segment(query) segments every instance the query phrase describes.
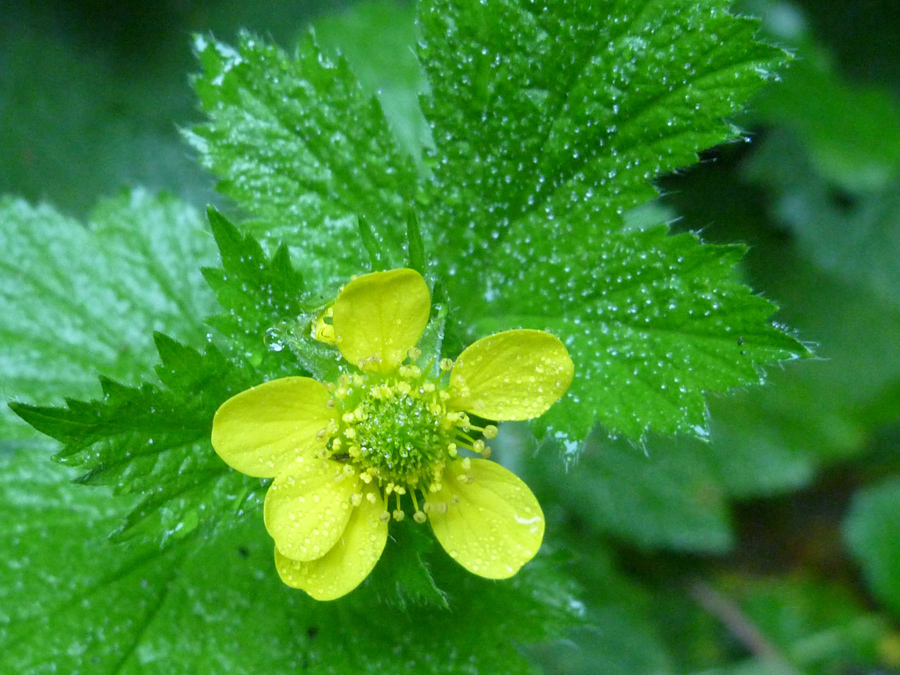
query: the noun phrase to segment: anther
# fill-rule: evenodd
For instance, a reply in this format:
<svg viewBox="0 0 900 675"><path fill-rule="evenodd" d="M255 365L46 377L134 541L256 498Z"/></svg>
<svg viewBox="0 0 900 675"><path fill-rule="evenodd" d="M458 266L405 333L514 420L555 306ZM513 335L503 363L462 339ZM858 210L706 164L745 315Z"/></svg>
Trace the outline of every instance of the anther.
<svg viewBox="0 0 900 675"><path fill-rule="evenodd" d="M404 511L400 510L401 509L397 509L393 511L393 518L395 521L400 522L404 519L405 515Z"/></svg>
<svg viewBox="0 0 900 675"><path fill-rule="evenodd" d="M494 425L486 425L483 430L483 436L488 439L492 439L497 437L498 431L498 427Z"/></svg>
<svg viewBox="0 0 900 675"><path fill-rule="evenodd" d="M379 518L381 522L385 523L389 522L391 518L391 514L386 510L380 514Z"/></svg>
<svg viewBox="0 0 900 675"><path fill-rule="evenodd" d="M487 459L492 455L492 451L490 447L486 446L483 450L481 454L482 458Z"/></svg>
<svg viewBox="0 0 900 675"><path fill-rule="evenodd" d="M421 357L422 353L420 349L416 347L412 347L414 348L409 349L407 353L408 358L412 360L416 360Z"/></svg>
<svg viewBox="0 0 900 675"><path fill-rule="evenodd" d="M413 518L417 523L422 524L426 522L427 516L423 511L419 510L414 513Z"/></svg>
<svg viewBox="0 0 900 675"><path fill-rule="evenodd" d="M363 499L363 495L360 493L354 493L350 495L350 500L353 506L359 506Z"/></svg>
<svg viewBox="0 0 900 675"><path fill-rule="evenodd" d="M439 364L441 371L446 372L452 370L454 364L452 360L448 358L442 358Z"/></svg>
<svg viewBox="0 0 900 675"><path fill-rule="evenodd" d="M477 453L481 453L485 450L485 445L483 441L479 439L473 443L473 450Z"/></svg>

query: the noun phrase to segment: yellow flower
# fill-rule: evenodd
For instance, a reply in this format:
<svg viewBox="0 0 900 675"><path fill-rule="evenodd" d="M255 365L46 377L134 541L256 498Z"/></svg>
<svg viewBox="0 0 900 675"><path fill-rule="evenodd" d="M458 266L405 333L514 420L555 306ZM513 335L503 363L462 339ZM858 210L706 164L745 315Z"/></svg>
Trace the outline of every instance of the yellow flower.
<svg viewBox="0 0 900 675"><path fill-rule="evenodd" d="M424 279L414 270L402 269L362 276L345 285L335 301L328 335L349 365L336 383L323 384L308 377L289 377L271 381L236 395L220 406L213 423L212 444L228 465L250 476L274 478L265 500L264 522L275 543L275 563L283 582L321 600L336 599L357 587L375 566L386 544L389 521L404 519L404 500L411 502L413 517L419 524L428 521L442 547L465 568L483 577L498 579L511 577L538 552L544 533L544 517L535 496L516 475L486 458L491 452L483 441L497 436L496 425L476 426L467 413L489 420L525 420L541 415L566 392L575 370L565 347L554 335L536 330L512 330L481 339L464 350L454 365L449 359L419 368L420 351L416 348L430 317L430 294Z"/></svg>

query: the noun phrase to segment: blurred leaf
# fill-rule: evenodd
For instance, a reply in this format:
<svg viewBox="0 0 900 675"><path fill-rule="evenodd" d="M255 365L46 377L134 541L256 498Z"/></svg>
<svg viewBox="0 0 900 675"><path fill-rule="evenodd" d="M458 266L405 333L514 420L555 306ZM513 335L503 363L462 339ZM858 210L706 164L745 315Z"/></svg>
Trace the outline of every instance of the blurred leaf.
<svg viewBox="0 0 900 675"><path fill-rule="evenodd" d="M828 272L843 277L850 283L866 285L886 302L900 307L900 268L897 264L900 254L900 172L895 170L891 176L885 176L879 190L857 195L842 192L840 187L816 171L810 160L810 149L797 143L796 138L777 132L767 139L748 167L748 175L774 192L774 212L778 219L789 228L796 237L804 255ZM878 143L881 137L873 137L870 142Z"/></svg>
<svg viewBox="0 0 900 675"><path fill-rule="evenodd" d="M646 451L624 440L589 440L577 463L568 469L549 453L543 453L528 471L528 482L566 508L591 531L608 533L644 548L667 548L676 550L721 552L729 548L732 540L723 490L692 442L685 443L654 437L648 441Z"/></svg>
<svg viewBox="0 0 900 675"><path fill-rule="evenodd" d="M894 477L878 485L865 488L856 495L850 512L844 524L844 537L852 553L862 568L870 588L895 614L900 613L900 567L896 564L900 556L900 478Z"/></svg>
<svg viewBox="0 0 900 675"><path fill-rule="evenodd" d="M140 190L100 202L86 227L47 206L33 207L20 200L0 199L0 242L5 258L0 276L0 315L4 316L0 334L0 396L51 404L63 396L96 396L96 371L133 383L156 359L151 337L153 330L165 330L193 342L203 342L206 330L201 320L212 311L214 301L197 268L213 259L214 248L195 211L169 196L154 197ZM5 427L13 434L25 433L20 424ZM0 419L14 420L4 404Z"/></svg>
<svg viewBox="0 0 900 675"><path fill-rule="evenodd" d="M769 88L754 101L753 116L755 120L788 130L800 140L814 173L845 190L863 192L883 190L896 178L900 168L900 100L890 90L856 85L843 80L828 64L824 56L817 54L812 46L808 46L779 86Z"/></svg>
<svg viewBox="0 0 900 675"><path fill-rule="evenodd" d="M548 529L552 537L573 553L567 567L582 587L586 625L567 632L566 639L528 649L528 654L533 657L548 675L594 675L598 673L605 675L668 675L677 672L666 647L657 633L654 621L659 609L657 597L619 571L606 542L597 537L585 535L577 523L554 522Z"/></svg>
<svg viewBox="0 0 900 675"><path fill-rule="evenodd" d="M5 157L0 166L0 193L12 193L33 201L48 199L65 212L88 212L99 195L112 194L124 185L142 185L150 190L169 189L185 199L208 200L212 193L202 172L183 150L174 122L191 114L192 101L183 82L183 63L167 48L143 54L143 59L126 67L109 54L110 41L103 41L102 46L78 44L76 29L64 35L51 10L29 2L18 21L9 16L13 8L4 6L4 25L0 30L0 143ZM142 25L142 36L152 31L163 28L166 17L157 11L151 26ZM105 22L92 15L89 30ZM144 45L128 44L136 52Z"/></svg>
<svg viewBox="0 0 900 675"><path fill-rule="evenodd" d="M286 244L293 248L306 276L322 284L337 283L369 267L357 231L357 214L369 218L376 238L385 252L387 266L399 266L404 257L405 211L416 195L416 174L411 160L398 152L377 100L367 98L343 58L334 65L322 55L311 36L302 42L294 58L245 34L236 49L198 36L195 46L204 71L193 82L209 121L187 134L205 166L223 178L218 188L259 220L244 224L266 244Z"/></svg>
<svg viewBox="0 0 900 675"><path fill-rule="evenodd" d="M64 468L47 466L40 453L22 450L11 457L0 455L0 536L12 547L12 556L2 561L5 584L0 585L0 641L4 666L17 673L40 672L48 663L65 673L115 674L209 672L248 674L270 671L330 674L387 672L516 674L536 672L518 653L516 645L544 640L579 620L571 611L568 583L538 560L513 580L498 583L474 578L443 554L436 566L442 581L452 578L451 610L389 610L390 621L372 621L378 610L366 587L342 600L318 604L280 582L272 564L272 543L258 523L250 521L211 541L192 536L162 554L153 547L119 547L98 540L121 515L105 492L72 486Z"/></svg>
<svg viewBox="0 0 900 675"><path fill-rule="evenodd" d="M477 332L522 326L553 330L567 343L576 365L576 380L564 401L553 408L538 427L566 443L583 439L597 420L611 432L637 439L648 430L706 435L704 393L761 381L760 365L807 354L804 347L767 323L774 307L734 281L731 269L743 253L738 247L706 247L690 236L667 237L665 228L625 230L624 212L657 195L650 182L657 174L696 162L696 152L739 135L722 117L735 112L787 57L778 49L753 42L756 22L728 15L725 3L633 0L618 5L610 16L604 6L551 2L525 7L513 2L478 3L432 0L419 7L424 41L420 54L433 89L425 111L432 124L436 146L431 208L424 210L435 230L452 294L466 299L460 310Z"/></svg>
<svg viewBox="0 0 900 675"><path fill-rule="evenodd" d="M759 629L762 633L787 660L798 669L793 672L809 675L830 675L855 669L876 668L882 665L879 653L879 645L889 634L890 628L886 621L863 608L849 590L836 584L807 578L787 579L768 578L755 581L735 580L733 584L726 586L726 593L735 593L747 621Z"/></svg>

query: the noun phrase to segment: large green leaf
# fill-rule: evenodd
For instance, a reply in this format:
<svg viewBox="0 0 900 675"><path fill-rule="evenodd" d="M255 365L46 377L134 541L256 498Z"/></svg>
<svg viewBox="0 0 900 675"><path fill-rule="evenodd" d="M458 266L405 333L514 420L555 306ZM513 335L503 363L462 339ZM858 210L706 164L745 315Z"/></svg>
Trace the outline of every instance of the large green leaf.
<svg viewBox="0 0 900 675"><path fill-rule="evenodd" d="M698 3L687 0L626 0L585 3L545 0L527 3L511 0L483 3L474 0L425 0L419 7L424 39L420 54L433 90L425 108L435 139L435 191L441 198L432 206L442 239L459 251L471 246L486 253L497 239L525 255L529 250L526 237L575 239L582 248L621 228L623 212L656 196L650 181L660 174L695 162L697 152L738 136L738 130L722 118L734 113L786 58L782 51L753 41L757 22L728 14L726 0ZM551 252L537 249L535 253L548 258Z"/></svg>
<svg viewBox="0 0 900 675"><path fill-rule="evenodd" d="M480 332L520 326L552 330L564 340L576 364L576 377L565 399L540 420L539 428L562 440L584 438L596 420L610 431L637 439L649 430L664 433L682 432L703 437L707 435L707 415L704 394L763 381L761 365L808 354L805 347L768 322L775 306L736 280L732 268L744 251L741 247L703 245L692 235L667 236L666 229L659 227L634 232L609 234L599 248L557 254L534 265L497 266L481 275L490 285L485 297L470 296L468 308Z"/></svg>
<svg viewBox="0 0 900 675"><path fill-rule="evenodd" d="M725 122L786 58L782 51L753 41L756 22L728 14L726 2L693 3L676 0L634 0L598 3L428 0L419 9L425 39L420 54L433 88L426 109L435 136L434 173L427 219L436 231L451 292L476 333L519 326L554 330L567 343L576 365L576 380L563 403L555 407L539 426L565 442L584 438L597 420L611 432L638 439L648 430L707 434L704 394L762 381L761 365L804 355L807 349L769 323L774 305L754 296L734 278L732 268L742 255L741 248L704 246L691 236L667 237L665 228L626 228L625 212L656 196L651 181L660 174L694 162L698 151L738 136L737 128Z"/></svg>
<svg viewBox="0 0 900 675"><path fill-rule="evenodd" d="M258 382L255 371L240 368L225 359L214 346L202 354L158 333L156 339L161 361L156 370L163 387L148 384L131 388L102 377L103 400L88 402L67 399L66 408L12 404L13 410L36 429L64 444L55 460L88 470L79 480L90 485L112 485L117 493L142 495L142 499L116 530L117 538L141 537L167 545L186 537L199 527L206 533L226 514L231 514L256 501L264 482L234 472L214 453L210 440L214 412L225 400Z"/></svg>
<svg viewBox="0 0 900 675"><path fill-rule="evenodd" d="M318 603L279 582L272 558L272 543L258 521L250 520L210 541L192 535L162 553L154 546L117 546L101 540L110 526L122 517L121 500L110 500L108 492L69 484L69 470L47 464L40 450L20 448L14 455L0 453L0 533L8 552L0 562L3 580L0 590L0 662L9 672L32 673L55 671L79 675L176 674L186 672L243 674L296 671L333 675L348 673L483 673L487 675L535 673L534 668L518 654L517 645L544 640L578 621L568 583L552 571L549 561L536 561L514 580L500 583L478 579L461 570L443 551L431 563L439 580L454 589L447 609L410 607L406 610L379 604L370 585L334 603ZM373 618L388 615L389 622Z"/></svg>
<svg viewBox="0 0 900 675"><path fill-rule="evenodd" d="M214 300L197 268L213 260L215 246L202 228L200 217L195 210L168 196L155 197L139 190L99 203L87 227L44 205L36 207L12 198L0 199L0 248L5 253L0 268L0 396L49 404L62 400L62 396L96 396L98 372L132 383L149 371L156 358L152 338L153 330L166 331L198 344L205 341L204 317L212 312ZM13 420L4 404L0 419Z"/></svg>
<svg viewBox="0 0 900 675"><path fill-rule="evenodd" d="M258 220L245 224L266 243L289 244L302 262L306 274L325 283L341 280L368 267L358 234L357 217L361 215L371 222L387 266L398 266L403 258L406 209L416 196L416 172L412 159L398 150L377 100L365 95L343 58L335 64L322 55L311 36L304 40L293 57L246 34L235 49L219 42L197 37L196 48L204 72L195 79L195 86L210 120L187 134L206 166L223 179L218 188Z"/></svg>

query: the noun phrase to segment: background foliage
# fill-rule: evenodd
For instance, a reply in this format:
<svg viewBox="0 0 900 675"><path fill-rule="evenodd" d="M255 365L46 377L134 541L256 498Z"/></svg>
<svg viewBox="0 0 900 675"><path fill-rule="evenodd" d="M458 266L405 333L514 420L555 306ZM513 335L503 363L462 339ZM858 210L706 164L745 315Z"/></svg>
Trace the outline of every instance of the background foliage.
<svg viewBox="0 0 900 675"><path fill-rule="evenodd" d="M298 213L288 199L242 230L263 239L263 248L213 213L213 238L200 210L210 200L235 219L234 203L220 200L178 133L202 121L184 74L197 71L187 35L205 30L234 45L241 25L291 48L314 19L321 48L332 56L339 45L367 93L377 92L389 126L365 128L370 136L396 137L402 150L394 156L373 150L372 161L395 165L392 187L419 205L419 215L449 222L469 203L496 215L498 237L531 237L527 212L504 201L502 170L472 183L447 214L428 215L435 198L411 187L414 176L434 167L433 142L460 143L446 128L433 135L417 112L423 85L413 54L413 9L397 3L362 4L334 17L311 3L274 3L261 7L223 1L145 5L10 6L0 34L0 145L9 149L0 168L3 248L1 394L34 407L30 422L64 442L61 458L81 472L45 461L60 450L5 410L0 418L0 531L6 543L0 557L0 664L12 672L255 672L304 668L317 672L394 672L414 662L418 672L678 673L900 673L897 485L900 395L900 225L896 211L900 140L896 28L890 6L747 1L743 8L765 18L768 37L797 51L779 86L767 87L737 122L752 131L752 143L732 143L703 154L701 164L658 181L664 197L612 227L651 239L660 219L722 247L747 242L739 277L782 308L777 318L814 344L820 359L770 371L770 385L709 400L709 437L642 435L648 420L606 412L602 422L635 442L596 432L574 464L561 463L551 435L536 455L527 428L506 430L505 455L536 489L548 516L549 553L508 586L458 575L414 530L398 530L395 554L426 561L428 567L386 557L371 583L343 604L316 605L272 580L269 541L254 516L236 521L230 515L255 508L263 485L224 470L202 453L209 432L190 423L251 382L285 372L293 351L261 348L245 318L261 303L286 320L315 308L304 278L336 278L368 254L348 221L346 241L310 241L312 250L339 250L326 270L276 247L296 219L347 217L311 201ZM494 232L471 230L461 239L435 242L471 255L481 283L502 293L516 257L477 264ZM402 260L404 205L387 200L365 207L387 214L374 221L377 247L391 265ZM692 235L667 239L711 264L738 258L733 248L698 249ZM516 280L521 326L547 276ZM576 416L547 422L565 442L587 431ZM259 198L250 182L219 186L240 204ZM707 425L702 403L682 419L661 432ZM640 179L618 197L628 206L653 194ZM627 150L627 132L609 123L604 140ZM201 77L197 86L207 111L219 101ZM555 206L563 230L582 214ZM428 2L427 21L441 21L444 2ZM220 68L197 46L209 82ZM207 345L210 328L232 338L225 346ZM362 97L345 115L372 118ZM179 390L204 392L181 410ZM575 303L551 327L564 331ZM212 155L203 155L210 169L227 174ZM550 189L535 181L533 196L542 200ZM372 178L350 172L348 187ZM192 139L216 139L193 126ZM508 36L512 52L526 35ZM134 424L116 427L123 410ZM337 191L346 203L359 191Z"/></svg>

